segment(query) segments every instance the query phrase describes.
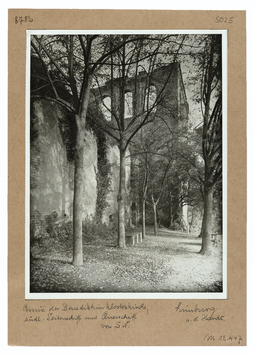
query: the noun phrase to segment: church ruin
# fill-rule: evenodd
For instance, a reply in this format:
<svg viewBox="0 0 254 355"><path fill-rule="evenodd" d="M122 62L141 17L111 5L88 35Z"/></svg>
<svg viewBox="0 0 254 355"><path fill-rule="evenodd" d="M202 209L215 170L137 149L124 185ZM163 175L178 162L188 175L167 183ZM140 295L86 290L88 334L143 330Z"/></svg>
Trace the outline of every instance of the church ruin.
<svg viewBox="0 0 254 355"><path fill-rule="evenodd" d="M72 126L66 120L66 111L56 103L37 98L31 104L30 168L30 214L31 236L35 237L43 233L49 233L55 219L72 220L74 177L74 163L70 156L71 152L68 135L72 130ZM152 124L156 126L161 118L171 127L179 127L187 123L189 109L179 62L155 69L149 77L145 71L140 71L135 78L127 78L125 88L125 117L127 125L131 125L133 116L141 117L158 96L162 96L152 113ZM84 155L84 173L83 220L91 219L98 215L104 223L108 223L111 217L117 213L117 199L119 179L118 175L119 167L119 153L117 145L112 143L104 144L108 139L107 135L102 135L92 128L87 128ZM99 89L94 89L93 93L95 100L106 120L114 122L112 115L117 106L120 87L117 78L113 83L109 81ZM130 147L126 169L126 224L136 224L140 217L138 196L131 181L132 167L132 153ZM98 213L98 206L104 190L105 194L103 210ZM183 217L187 225L187 209L184 205ZM108 161L109 171L102 171ZM139 140L139 133L133 139Z"/></svg>

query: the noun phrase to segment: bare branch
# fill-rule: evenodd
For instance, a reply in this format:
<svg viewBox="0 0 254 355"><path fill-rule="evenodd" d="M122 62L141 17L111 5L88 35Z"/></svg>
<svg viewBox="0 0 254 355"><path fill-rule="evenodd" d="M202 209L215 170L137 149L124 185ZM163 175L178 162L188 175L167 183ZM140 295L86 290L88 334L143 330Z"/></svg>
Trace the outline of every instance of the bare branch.
<svg viewBox="0 0 254 355"><path fill-rule="evenodd" d="M60 67L54 59L49 52L45 47L43 43L40 41L36 35L33 36L40 45L46 54L53 64L61 74L67 81L68 83L69 81L69 79L67 75L62 71ZM33 44L32 40L31 43ZM35 45L34 46L35 48Z"/></svg>

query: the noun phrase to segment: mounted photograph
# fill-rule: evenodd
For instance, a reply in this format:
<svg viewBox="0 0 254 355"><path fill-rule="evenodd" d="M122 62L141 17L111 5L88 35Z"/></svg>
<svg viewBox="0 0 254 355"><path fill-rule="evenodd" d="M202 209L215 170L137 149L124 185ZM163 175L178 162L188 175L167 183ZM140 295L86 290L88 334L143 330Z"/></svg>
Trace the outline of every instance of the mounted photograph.
<svg viewBox="0 0 254 355"><path fill-rule="evenodd" d="M120 299L177 299L182 298L223 299L227 297L227 59L227 30L185 31L51 31L27 30L26 115L26 264L25 299Z"/></svg>

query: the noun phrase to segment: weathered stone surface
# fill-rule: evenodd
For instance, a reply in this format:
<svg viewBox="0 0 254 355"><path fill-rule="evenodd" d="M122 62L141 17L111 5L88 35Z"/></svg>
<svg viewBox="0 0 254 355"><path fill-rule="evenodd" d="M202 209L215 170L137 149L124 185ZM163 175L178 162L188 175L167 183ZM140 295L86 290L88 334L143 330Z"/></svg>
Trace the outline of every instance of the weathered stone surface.
<svg viewBox="0 0 254 355"><path fill-rule="evenodd" d="M50 229L50 217L52 212L56 212L59 217L65 215L72 219L74 180L74 163L69 161L68 162L66 150L59 131L58 121L58 117L63 114L60 108L52 103L43 100L34 102L34 114L36 117L36 128L38 132L38 137L34 140L30 150L30 197L31 233L35 236L39 234L44 230ZM89 130L86 135L84 154L84 201L83 218L92 217L95 213L96 206L97 186L96 176L97 166L97 144L94 136Z"/></svg>
<svg viewBox="0 0 254 355"><path fill-rule="evenodd" d="M115 145L109 147L107 153L107 158L110 165L111 174L110 191L107 197L107 203L108 205L103 214L102 221L107 224L109 223L110 216L114 216L114 220L116 224L117 218L118 204L117 199L119 187L119 172L120 168L119 153L119 148ZM127 148L126 157L127 155L126 162L126 170L125 168L126 174L126 211L125 211L127 223L128 226L128 220L130 219L129 214L130 216L130 182L129 184L130 178L130 153Z"/></svg>
<svg viewBox="0 0 254 355"><path fill-rule="evenodd" d="M67 153L59 129L59 117L63 117L63 110L57 105L49 101L39 100L34 102L34 114L36 118L35 125L39 135L32 141L30 152L30 215L31 233L36 236L51 226L54 220L52 213L56 213L58 217L62 217L72 219L74 180L74 163L67 160ZM161 103L156 109L156 115L164 117L169 125L174 125L187 120L188 114L188 107L179 63L156 69L149 78L149 84L155 88L158 94L164 87L165 89L161 98ZM98 155L96 138L92 132L88 131L86 135L84 154L84 185L83 208L83 218L91 218L95 215L97 195L97 159ZM103 212L101 221L107 224L111 218L111 224L116 226L118 205L117 199L119 186L119 148L111 142L108 146L107 158L111 166L111 184L107 199L108 206ZM130 185L131 166L130 151L126 150L126 179L125 212L126 226L136 224L140 216L138 211L139 201L138 193ZM133 105L130 111L135 115L142 115L144 107L144 101L148 80L147 74L143 72L138 74L138 78L128 78L126 92L132 93ZM115 82L112 102L119 102L119 85ZM106 82L106 86L100 89L104 97L110 96L110 86ZM126 125L133 118L129 115L126 119ZM135 207L135 214L130 208L133 204ZM156 120L152 123L156 126L160 120ZM140 242L140 237L136 236L136 242ZM139 139L139 132L134 138ZM188 215L185 210L184 216Z"/></svg>
<svg viewBox="0 0 254 355"><path fill-rule="evenodd" d="M161 135L165 133L165 125L163 127L161 117L166 123L167 127L173 131L185 126L188 121L188 117L189 109L183 81L180 63L176 62L156 69L149 75L144 71L139 72L137 76L126 78L125 85L125 94L128 95L128 104L129 108L128 113L125 117L126 127L130 124L136 125L131 121L136 115L138 123L144 118L149 107L149 100L147 100L147 89L152 90L153 96L160 95L160 99L157 106L152 111L149 117L149 121L152 121L153 129L157 132L161 129ZM115 78L114 83L114 89L111 91L112 83L110 80L102 87L98 90L94 90L94 97L99 105L102 97L111 108L113 112L119 116L120 109L121 87L121 81ZM139 199L139 187L137 183L136 186L132 186L126 190L126 226L138 225L141 215L139 209L141 202ZM113 179L112 190L115 195L109 196L109 200L110 207L104 212L104 222L108 222L109 216L116 214L117 210L118 172L119 167L118 158L118 149L116 146L111 148L108 153L110 162L112 162L112 167ZM146 129L151 129L149 124L142 127L131 140L138 141L142 136ZM117 128L117 122L109 115L105 115L105 119L112 122L110 123ZM126 169L131 168L131 161ZM188 228L187 218L185 222ZM130 206L134 207L131 212ZM125 155L129 156L129 152Z"/></svg>

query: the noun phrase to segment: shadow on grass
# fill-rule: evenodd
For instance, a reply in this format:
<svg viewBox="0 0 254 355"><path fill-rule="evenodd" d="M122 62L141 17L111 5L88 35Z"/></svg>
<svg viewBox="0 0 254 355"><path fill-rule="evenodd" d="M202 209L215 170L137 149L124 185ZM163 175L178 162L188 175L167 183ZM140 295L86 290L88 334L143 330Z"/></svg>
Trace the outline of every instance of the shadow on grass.
<svg viewBox="0 0 254 355"><path fill-rule="evenodd" d="M160 238L171 238L169 239L174 240L174 238L179 239L188 240L192 239L193 240L198 240L198 237L194 235L186 234L187 235L180 234L182 235L166 233L162 234L158 233L159 234L155 235L151 233L147 233L145 238L153 238L155 239L159 237Z"/></svg>
<svg viewBox="0 0 254 355"><path fill-rule="evenodd" d="M36 260L40 260L44 261L42 260L49 262L56 262L62 264L67 264L72 265L72 260L65 260L57 258L53 258L49 256L48 257L42 256L32 256L30 259L30 263L34 262L32 261L36 262Z"/></svg>
<svg viewBox="0 0 254 355"><path fill-rule="evenodd" d="M187 245L201 246L202 245L201 241L200 243L190 242L181 242L183 241L179 242L179 243Z"/></svg>
<svg viewBox="0 0 254 355"><path fill-rule="evenodd" d="M210 286L205 289L204 292L223 292L223 285L221 281L217 281Z"/></svg>
<svg viewBox="0 0 254 355"><path fill-rule="evenodd" d="M118 246L118 244L114 243L105 243L101 242L97 243L86 242L84 243L83 244L84 247L89 246L98 247L102 247L117 248Z"/></svg>
<svg viewBox="0 0 254 355"><path fill-rule="evenodd" d="M116 290L112 285L112 290L108 289L109 290L102 290L98 287L94 286L89 288L89 286L85 287L81 290L68 290L64 287L55 287L57 288L51 287L52 288L44 287L44 288L36 286L31 285L30 290L31 293L87 293L122 293L124 292L121 290ZM202 291L192 290L188 290L181 291L177 290L171 290L168 288L160 290L159 293L181 293L185 294L192 293L200 293L198 292L207 293L222 293L223 291L223 285L221 281L218 281L207 287L202 289ZM153 289L149 289L151 290L132 290L128 292L123 291L126 293L155 293L159 292Z"/></svg>

